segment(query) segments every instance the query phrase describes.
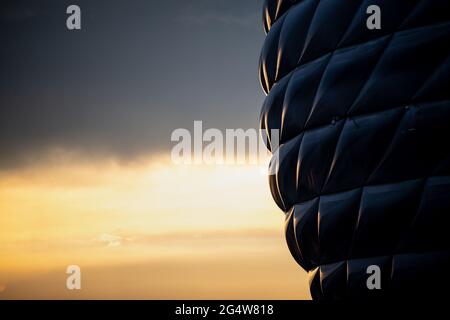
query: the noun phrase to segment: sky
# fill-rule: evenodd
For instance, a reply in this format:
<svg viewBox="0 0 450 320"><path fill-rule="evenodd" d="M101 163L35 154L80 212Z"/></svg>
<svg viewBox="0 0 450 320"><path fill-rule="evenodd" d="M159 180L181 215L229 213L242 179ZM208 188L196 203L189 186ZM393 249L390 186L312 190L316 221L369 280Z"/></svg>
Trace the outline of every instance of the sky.
<svg viewBox="0 0 450 320"><path fill-rule="evenodd" d="M13 167L35 160L35 153L61 148L93 156L113 157L125 161L150 152L167 151L171 146L169 137L173 129L183 127L191 128L194 120L202 120L205 127L225 128L256 127L263 96L257 77L257 62L264 35L261 28L261 1L254 0L242 1L217 0L117 1L106 0L92 1L78 1L82 14L82 30L69 32L65 26L67 5L74 1L9 1L10 5L1 11L0 35L2 39L0 87L1 107L0 166Z"/></svg>
<svg viewBox="0 0 450 320"><path fill-rule="evenodd" d="M204 128L257 128L259 113L264 97L258 78L257 64L264 37L261 18L262 0L79 1L16 1L2 1L0 13L0 199L0 299L18 298L159 299L235 298L310 299L307 274L290 257L283 235L284 217L271 198L266 175L256 165L177 165L170 160L171 132L177 128L192 129L194 120L202 120ZM82 271L82 290L70 291L65 288L65 267L70 264L79 265ZM75 3L81 7L82 30L68 31L66 27L66 7Z"/></svg>

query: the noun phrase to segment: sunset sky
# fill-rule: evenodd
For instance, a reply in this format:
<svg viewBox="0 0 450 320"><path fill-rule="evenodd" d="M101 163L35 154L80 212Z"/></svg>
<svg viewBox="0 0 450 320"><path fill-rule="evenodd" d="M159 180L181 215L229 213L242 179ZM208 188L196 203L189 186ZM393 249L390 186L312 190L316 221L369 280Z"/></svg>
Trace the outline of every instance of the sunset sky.
<svg viewBox="0 0 450 320"><path fill-rule="evenodd" d="M170 158L170 133L177 128L192 129L194 120L202 120L206 128L256 128L260 109L264 98L258 79L257 63L264 36L261 19L262 1L258 0L75 1L82 9L82 31L68 31L65 26L66 7L74 1L7 1L1 4L0 17L0 161L0 299L18 298L161 299L242 299L310 299L307 274L293 260L283 239L284 215L271 198L266 174L257 165L175 165ZM79 292L65 289L66 267L72 264L80 265L82 273L82 288Z"/></svg>

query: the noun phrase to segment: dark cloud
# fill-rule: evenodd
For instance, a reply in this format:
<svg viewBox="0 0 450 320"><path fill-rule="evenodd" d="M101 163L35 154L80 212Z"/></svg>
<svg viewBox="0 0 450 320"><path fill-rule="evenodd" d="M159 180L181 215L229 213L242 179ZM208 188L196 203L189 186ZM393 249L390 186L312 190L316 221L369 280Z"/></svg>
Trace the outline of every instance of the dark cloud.
<svg viewBox="0 0 450 320"><path fill-rule="evenodd" d="M21 22L25 20L29 19L37 15L37 12L33 8L22 1L7 1L3 2L1 6L0 17L0 22L4 23L8 23Z"/></svg>
<svg viewBox="0 0 450 320"><path fill-rule="evenodd" d="M66 7L74 1L10 1L2 4L0 19L0 125L0 167L13 166L31 162L53 148L59 148L95 156L130 158L146 153L168 151L171 145L170 132L177 127L192 127L194 120L203 120L206 127L230 128L255 127L263 96L257 78L257 62L263 38L260 19L261 0L184 0L150 1L146 0L122 1L76 1L82 10L82 31L68 31L65 26Z"/></svg>

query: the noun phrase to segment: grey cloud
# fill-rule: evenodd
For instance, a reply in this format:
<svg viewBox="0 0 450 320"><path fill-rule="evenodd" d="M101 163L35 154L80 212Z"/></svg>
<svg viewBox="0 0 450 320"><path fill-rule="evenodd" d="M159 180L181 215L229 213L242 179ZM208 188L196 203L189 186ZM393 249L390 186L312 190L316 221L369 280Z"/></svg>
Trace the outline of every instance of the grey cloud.
<svg viewBox="0 0 450 320"><path fill-rule="evenodd" d="M28 6L22 1L5 1L2 5L0 13L0 22L7 23L23 22L24 21L36 16L38 14L35 8Z"/></svg>
<svg viewBox="0 0 450 320"><path fill-rule="evenodd" d="M82 11L82 31L70 32L65 29L65 7L72 2L43 0L37 4L33 1L20 1L22 7L39 13L31 19L15 23L0 29L0 70L0 168L31 164L38 159L45 159L48 151L56 148L93 158L100 157L113 157L125 162L144 154L170 151L170 133L177 127L191 128L194 120L203 120L205 126L221 128L256 127L260 107L263 97L257 77L257 61L264 36L260 24L261 0L245 1L218 0L116 1L105 0L93 1L79 0ZM184 16L193 21L206 21L206 23L186 23L179 19Z"/></svg>

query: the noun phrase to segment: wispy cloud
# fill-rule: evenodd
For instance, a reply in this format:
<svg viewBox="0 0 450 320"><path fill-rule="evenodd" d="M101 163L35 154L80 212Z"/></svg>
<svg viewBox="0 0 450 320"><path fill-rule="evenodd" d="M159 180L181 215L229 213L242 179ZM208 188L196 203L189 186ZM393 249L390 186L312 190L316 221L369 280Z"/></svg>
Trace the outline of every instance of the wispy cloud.
<svg viewBox="0 0 450 320"><path fill-rule="evenodd" d="M103 233L94 239L94 242L99 243L108 247L115 247L122 246L123 244L131 241L131 239L116 235L109 234L107 233Z"/></svg>
<svg viewBox="0 0 450 320"><path fill-rule="evenodd" d="M185 14L177 19L178 22L191 25L197 25L216 24L216 23L228 25L236 25L242 27L248 27L255 28L256 13L252 13L247 16L238 16L230 14L207 12L206 13L194 14Z"/></svg>
<svg viewBox="0 0 450 320"><path fill-rule="evenodd" d="M237 26L241 28L258 28L259 26L258 22L260 14L259 9L262 5L259 0L247 1L216 0L214 3L210 1L201 1L188 2L183 6L183 10L179 12L176 20L182 23L190 25L205 25L210 24L221 25Z"/></svg>

